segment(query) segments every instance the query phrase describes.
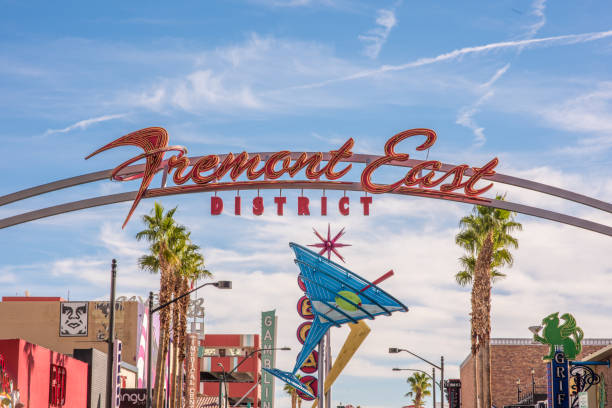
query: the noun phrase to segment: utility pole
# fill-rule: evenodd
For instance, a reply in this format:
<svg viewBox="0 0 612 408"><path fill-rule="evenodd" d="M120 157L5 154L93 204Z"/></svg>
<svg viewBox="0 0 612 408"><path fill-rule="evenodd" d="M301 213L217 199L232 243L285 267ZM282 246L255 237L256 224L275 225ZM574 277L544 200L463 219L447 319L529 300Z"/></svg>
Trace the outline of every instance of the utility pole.
<svg viewBox="0 0 612 408"><path fill-rule="evenodd" d="M445 357L441 356L441 362L440 366L441 378L440 382L441 394L441 408L444 408L445 393L444 374L444 358Z"/></svg>
<svg viewBox="0 0 612 408"><path fill-rule="evenodd" d="M433 402L433 408L436 408L436 388L435 373L435 369L436 368L432 367L432 376L433 382L432 386Z"/></svg>
<svg viewBox="0 0 612 408"><path fill-rule="evenodd" d="M114 371L113 373L114 350L114 339L115 335L114 331L115 315L115 297L116 275L116 268L117 264L115 259L112 259L111 274L110 302L109 305L110 307L108 337L107 370L106 397L106 408L114 408L114 402L112 399L112 391L116 381Z"/></svg>
<svg viewBox="0 0 612 408"><path fill-rule="evenodd" d="M148 337L147 342L147 396L146 408L151 408L152 396L152 383L151 385L152 377L152 345L153 321L152 317L153 311L153 293L151 290L149 294L148 316L148 320L147 333Z"/></svg>

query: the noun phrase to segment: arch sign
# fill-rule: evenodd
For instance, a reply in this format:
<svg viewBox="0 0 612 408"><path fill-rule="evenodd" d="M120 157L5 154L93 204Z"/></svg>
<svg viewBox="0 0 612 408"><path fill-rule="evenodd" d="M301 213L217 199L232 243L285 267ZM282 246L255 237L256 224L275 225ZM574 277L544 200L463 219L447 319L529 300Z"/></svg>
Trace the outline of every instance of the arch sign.
<svg viewBox="0 0 612 408"><path fill-rule="evenodd" d="M416 151L428 150L436 142L437 136L434 130L421 128L402 131L385 142L383 156L352 153L354 141L351 137L342 146L328 152L294 152L282 150L276 152L211 154L204 156L188 157L186 147L169 145L169 136L165 129L158 127L149 127L123 136L94 151L86 160L107 150L125 146L139 147L143 152L111 169L82 175L23 190L0 197L0 206L49 192L109 178L122 182L140 180L139 190L75 201L20 214L0 220L0 229L54 215L102 205L131 201L132 205L124 221L124 228L142 199L185 193L271 189L308 189L350 191L361 191L367 193L359 199L363 215L369 215L372 195L385 193L426 197L499 208L560 222L612 236L612 227L572 216L526 205L488 198L483 196L496 182L507 184L558 197L612 213L612 204L566 190L540 183L497 173L498 158L493 158L485 163L474 165L463 164L453 165L434 160L414 160L402 148L402 141L417 136L421 142ZM234 215L241 215L243 205L238 192L233 203L227 203L219 196L211 196L211 215L217 215L232 204ZM375 181L383 166L402 167L407 169L402 177L387 184ZM297 215L311 215L310 200L302 194L298 199ZM263 199L259 194L251 201L251 210L254 215L262 215L265 208ZM338 200L338 209L341 215L349 215L350 199L346 195ZM287 199L281 195L274 198L274 207L278 215L283 215ZM342 179L354 176L353 164L364 164L358 181L347 181ZM320 203L320 215L327 215L328 203L324 193ZM150 188L154 177L162 172L160 188ZM170 176L173 185L166 185ZM144 164L135 164L143 159Z"/></svg>

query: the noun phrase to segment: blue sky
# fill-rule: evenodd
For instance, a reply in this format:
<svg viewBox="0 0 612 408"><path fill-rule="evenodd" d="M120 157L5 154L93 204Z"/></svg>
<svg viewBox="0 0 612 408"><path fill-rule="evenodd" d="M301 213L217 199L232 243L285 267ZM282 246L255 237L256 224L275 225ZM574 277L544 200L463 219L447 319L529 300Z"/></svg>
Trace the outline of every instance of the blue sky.
<svg viewBox="0 0 612 408"><path fill-rule="evenodd" d="M56 4L4 1L0 15L0 135L2 147L0 195L59 179L113 167L136 154L134 148L115 149L85 161L84 157L117 137L149 125L166 127L172 144L186 145L192 155L235 151L329 151L353 136L356 152L381 154L385 140L399 131L419 127L433 128L439 135L429 157L449 163L481 164L496 156L500 158L499 172L544 182L612 202L612 81L609 68L612 62L611 5L604 2L558 3L522 0L449 4L401 1L368 2L333 0L257 0L249 1L158 3L121 2ZM337 384L332 399L372 407L395 407L407 403L405 378L390 371L393 366L424 368L417 360L385 354L388 346L401 345L432 359L444 353L453 378L469 347L469 290L455 286L453 277L461 251L453 244L459 218L470 211L469 206L416 198L375 197L371 216L296 217L296 191L288 191L287 216L209 216L209 194L168 197L160 201L167 207L179 206L176 218L190 227L216 277L234 279L232 294L206 291L208 332L256 332L259 326L259 310L279 310L279 342L297 348L294 332L299 322L294 305L300 295L288 242L315 243L311 228L348 228L345 241L354 245L344 250L348 266L371 280L392 267L397 275L383 286L411 307L411 312L371 322L372 333ZM81 300L107 296L109 263L114 256L119 262L119 293L147 295L158 279L137 270L136 260L146 247L133 238L141 226L138 218L154 204L145 199L124 231L120 228L129 203L68 214L2 230L1 295L30 292L34 295L59 295ZM606 329L612 309L606 290L610 286L609 237L519 215L524 226L514 267L507 271L508 278L494 286L493 337L528 337L527 327L553 311L574 312L587 337L612 337ZM136 189L138 184L104 181L0 207L0 217L88 197ZM588 208L498 184L494 192L507 193L509 200L560 211L611 225L612 217ZM292 367L293 350L279 359L280 368ZM333 331L334 350L340 347L345 331ZM416 159L425 157L409 141L404 146ZM314 201L321 193L307 192ZM272 205L273 193L263 197ZM234 193L220 194L229 200Z"/></svg>

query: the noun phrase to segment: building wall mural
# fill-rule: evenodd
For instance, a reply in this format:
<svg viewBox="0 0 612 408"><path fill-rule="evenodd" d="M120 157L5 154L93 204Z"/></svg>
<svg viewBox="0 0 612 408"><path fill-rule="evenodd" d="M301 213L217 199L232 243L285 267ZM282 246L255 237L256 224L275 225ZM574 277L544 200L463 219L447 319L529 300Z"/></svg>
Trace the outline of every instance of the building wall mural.
<svg viewBox="0 0 612 408"><path fill-rule="evenodd" d="M88 337L88 302L60 302L60 325L59 329L60 337Z"/></svg>

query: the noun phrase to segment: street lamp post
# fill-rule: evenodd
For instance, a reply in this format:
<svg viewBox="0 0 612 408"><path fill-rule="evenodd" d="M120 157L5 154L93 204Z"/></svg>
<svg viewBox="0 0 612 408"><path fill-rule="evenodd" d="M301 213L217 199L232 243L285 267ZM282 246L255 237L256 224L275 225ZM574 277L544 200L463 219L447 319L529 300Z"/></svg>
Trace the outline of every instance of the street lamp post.
<svg viewBox="0 0 612 408"><path fill-rule="evenodd" d="M444 408L444 400L445 396L444 389L444 358L442 355L440 358L440 364L439 366L412 352L408 350L394 347L389 347L388 352L392 354L398 353L402 351L406 352L440 370L441 378L439 384L440 389L441 393L441 408Z"/></svg>
<svg viewBox="0 0 612 408"><path fill-rule="evenodd" d="M532 385L532 404L535 404L535 372L534 368L531 369Z"/></svg>
<svg viewBox="0 0 612 408"><path fill-rule="evenodd" d="M432 379L433 383L432 388L433 404L433 408L436 408L436 388L435 373L435 369L436 368L432 367Z"/></svg>
<svg viewBox="0 0 612 408"><path fill-rule="evenodd" d="M147 408L151 408L152 400L151 390L152 388L151 382L152 372L151 362L152 354L152 334L153 330L152 325L152 317L154 313L164 308L197 290L205 286L211 285L216 287L219 289L232 289L232 281L219 281L217 282L209 282L201 285L153 309L153 292L149 292L149 306L148 323L147 361L146 363L147 367Z"/></svg>
<svg viewBox="0 0 612 408"><path fill-rule="evenodd" d="M219 408L222 408L221 402L221 398L222 384L226 383L227 374L231 374L230 375L238 369L238 367L248 360L253 354L263 351L284 350L291 350L290 347L282 347L278 348L263 348L255 350L246 355L243 360L239 363L230 371L226 373L224 367L220 362L216 364L221 367L223 371L223 379L220 383L219 390L219 405L218 403Z"/></svg>
<svg viewBox="0 0 612 408"><path fill-rule="evenodd" d="M223 373L222 378L223 380L219 382L219 387L218 404L219 408L226 408L228 407L223 407L223 402L226 398L225 394L223 392L223 385L225 384L226 378L226 372L224 367L222 363L220 363L220 362L216 364L220 367L221 367ZM223 394L223 398L222 400L222 396Z"/></svg>
<svg viewBox="0 0 612 408"><path fill-rule="evenodd" d="M520 379L519 377L516 382L517 386L517 404L520 403L521 396Z"/></svg>
<svg viewBox="0 0 612 408"><path fill-rule="evenodd" d="M392 371L407 371L420 372L426 375L430 378L432 379L433 383L432 387L433 395L433 407L435 408L436 404L436 395L435 390L436 386L440 387L441 385L440 383L436 382L435 375L435 368L432 367L432 375L431 375L424 371L419 369L403 368L392 368Z"/></svg>

